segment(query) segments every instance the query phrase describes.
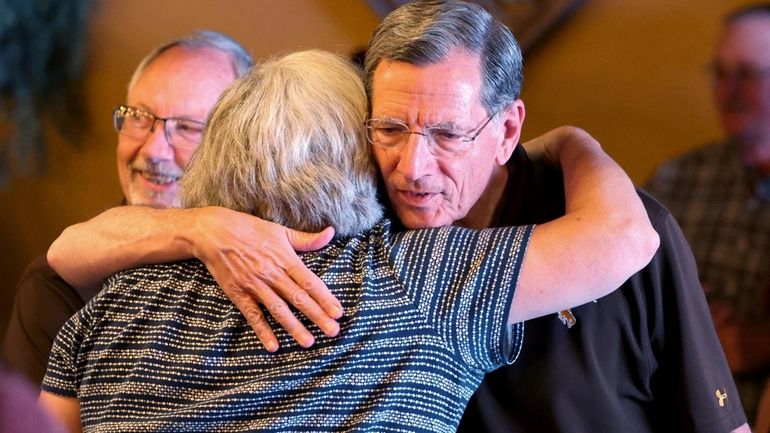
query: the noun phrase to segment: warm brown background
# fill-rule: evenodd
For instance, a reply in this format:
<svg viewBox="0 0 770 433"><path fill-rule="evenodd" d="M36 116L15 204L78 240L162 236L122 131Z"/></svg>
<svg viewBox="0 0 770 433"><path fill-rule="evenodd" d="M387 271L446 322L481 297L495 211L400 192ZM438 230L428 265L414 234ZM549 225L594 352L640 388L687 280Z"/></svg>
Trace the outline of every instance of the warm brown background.
<svg viewBox="0 0 770 433"><path fill-rule="evenodd" d="M121 200L114 159L115 135L111 127L110 108L124 99L125 86L135 65L155 45L196 28L207 28L226 32L242 42L255 57L306 48L318 48L345 53L365 44L378 19L364 0L223 0L133 0L129 1L96 1L90 22L86 77L86 96L92 126L81 149L77 150L50 134L48 172L41 177L17 176L0 194L0 332L4 329L17 279L25 266L35 256L42 253L65 226L88 218ZM524 139L560 124L569 123L589 129L639 184L645 181L659 161L719 136L704 68L709 59L720 16L737 5L746 4L748 0L703 1L699 0L587 0L584 7L525 59L525 82L523 95L527 108Z"/></svg>

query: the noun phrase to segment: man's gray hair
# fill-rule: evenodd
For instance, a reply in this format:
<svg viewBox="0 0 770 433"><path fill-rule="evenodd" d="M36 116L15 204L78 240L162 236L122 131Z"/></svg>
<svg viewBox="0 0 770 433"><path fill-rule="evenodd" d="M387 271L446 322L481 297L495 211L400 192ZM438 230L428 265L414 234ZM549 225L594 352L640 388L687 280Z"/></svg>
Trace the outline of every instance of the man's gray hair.
<svg viewBox="0 0 770 433"><path fill-rule="evenodd" d="M208 30L196 30L190 34L176 39L157 47L146 56L143 59L137 67L129 83L128 87L129 91L133 88L136 82L148 66L163 53L175 47L185 47L193 49L207 48L219 50L228 54L231 59L233 71L236 78L242 76L254 63L251 56L240 44L230 37L222 33Z"/></svg>
<svg viewBox="0 0 770 433"><path fill-rule="evenodd" d="M297 230L317 231L331 225L339 236L352 235L369 229L382 218L382 208L377 199L376 172L363 127L367 105L365 93L359 71L349 61L331 53L313 50L294 53L258 64L225 91L213 109L202 141L180 182L182 204L187 207L221 206L244 212Z"/></svg>
<svg viewBox="0 0 770 433"><path fill-rule="evenodd" d="M389 14L373 33L365 58L365 81L367 93L371 99L373 76L376 68L382 60L401 61L417 66L425 66L442 62L453 50L462 49L479 57L482 77L481 102L490 114L506 108L520 96L523 77L523 62L520 48L515 38L507 27L495 19L479 5L455 0L440 1L423 1L406 4Z"/></svg>

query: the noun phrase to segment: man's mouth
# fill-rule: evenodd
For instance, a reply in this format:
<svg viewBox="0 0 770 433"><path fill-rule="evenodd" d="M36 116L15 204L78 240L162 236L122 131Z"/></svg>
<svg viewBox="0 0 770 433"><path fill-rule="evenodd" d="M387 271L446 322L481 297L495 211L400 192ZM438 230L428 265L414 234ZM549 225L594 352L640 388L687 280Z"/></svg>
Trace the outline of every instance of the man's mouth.
<svg viewBox="0 0 770 433"><path fill-rule="evenodd" d="M180 176L157 173L150 172L137 170L136 172L149 182L158 185L164 185L176 182L180 177Z"/></svg>
<svg viewBox="0 0 770 433"><path fill-rule="evenodd" d="M398 190L403 202L411 206L422 207L427 205L439 194L434 192L415 191L407 190Z"/></svg>

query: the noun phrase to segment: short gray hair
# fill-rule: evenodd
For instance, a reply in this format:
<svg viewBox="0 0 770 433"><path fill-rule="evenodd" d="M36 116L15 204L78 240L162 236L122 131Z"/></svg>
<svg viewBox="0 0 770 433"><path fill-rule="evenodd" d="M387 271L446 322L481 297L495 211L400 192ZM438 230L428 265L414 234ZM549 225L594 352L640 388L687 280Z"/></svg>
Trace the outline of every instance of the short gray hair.
<svg viewBox="0 0 770 433"><path fill-rule="evenodd" d="M201 144L192 158L182 179L180 194L183 205L188 207L221 206L248 213L298 230L317 231L330 225L334 227L338 236L347 236L371 229L382 217L382 206L377 202L376 171L362 125L366 115L366 98L360 74L351 62L328 52L312 50L295 53L269 60L257 65L225 91L213 109Z"/></svg>
<svg viewBox="0 0 770 433"><path fill-rule="evenodd" d="M366 90L371 99L373 75L381 60L402 61L419 67L439 63L445 59L452 50L461 49L479 56L482 79L481 102L490 114L510 106L520 95L523 78L523 63L521 51L515 38L507 27L495 19L479 5L455 0L413 2L400 7L387 16L374 32L370 41L364 64Z"/></svg>
<svg viewBox="0 0 770 433"><path fill-rule="evenodd" d="M229 55L231 59L234 75L236 78L242 76L254 63L251 56L240 44L230 37L222 33L208 30L197 30L187 35L176 39L157 47L146 56L143 59L137 67L129 83L128 87L129 91L133 88L136 82L148 66L161 55L165 52L175 47L185 47L193 49L209 48L219 50Z"/></svg>

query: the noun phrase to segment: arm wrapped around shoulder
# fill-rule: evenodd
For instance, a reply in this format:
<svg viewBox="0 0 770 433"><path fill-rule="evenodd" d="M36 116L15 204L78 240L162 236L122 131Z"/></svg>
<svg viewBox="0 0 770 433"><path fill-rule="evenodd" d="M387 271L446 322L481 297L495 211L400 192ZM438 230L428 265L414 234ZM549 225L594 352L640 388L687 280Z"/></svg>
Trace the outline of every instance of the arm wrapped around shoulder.
<svg viewBox="0 0 770 433"><path fill-rule="evenodd" d="M559 164L563 171L566 201L566 214L558 219L536 226L523 265L509 319L513 323L574 307L606 295L619 287L625 280L648 264L659 246L659 238L651 223L633 184L624 171L602 149L599 143L585 131L574 127L565 126L553 130L525 144L527 151L533 153L533 157Z"/></svg>

